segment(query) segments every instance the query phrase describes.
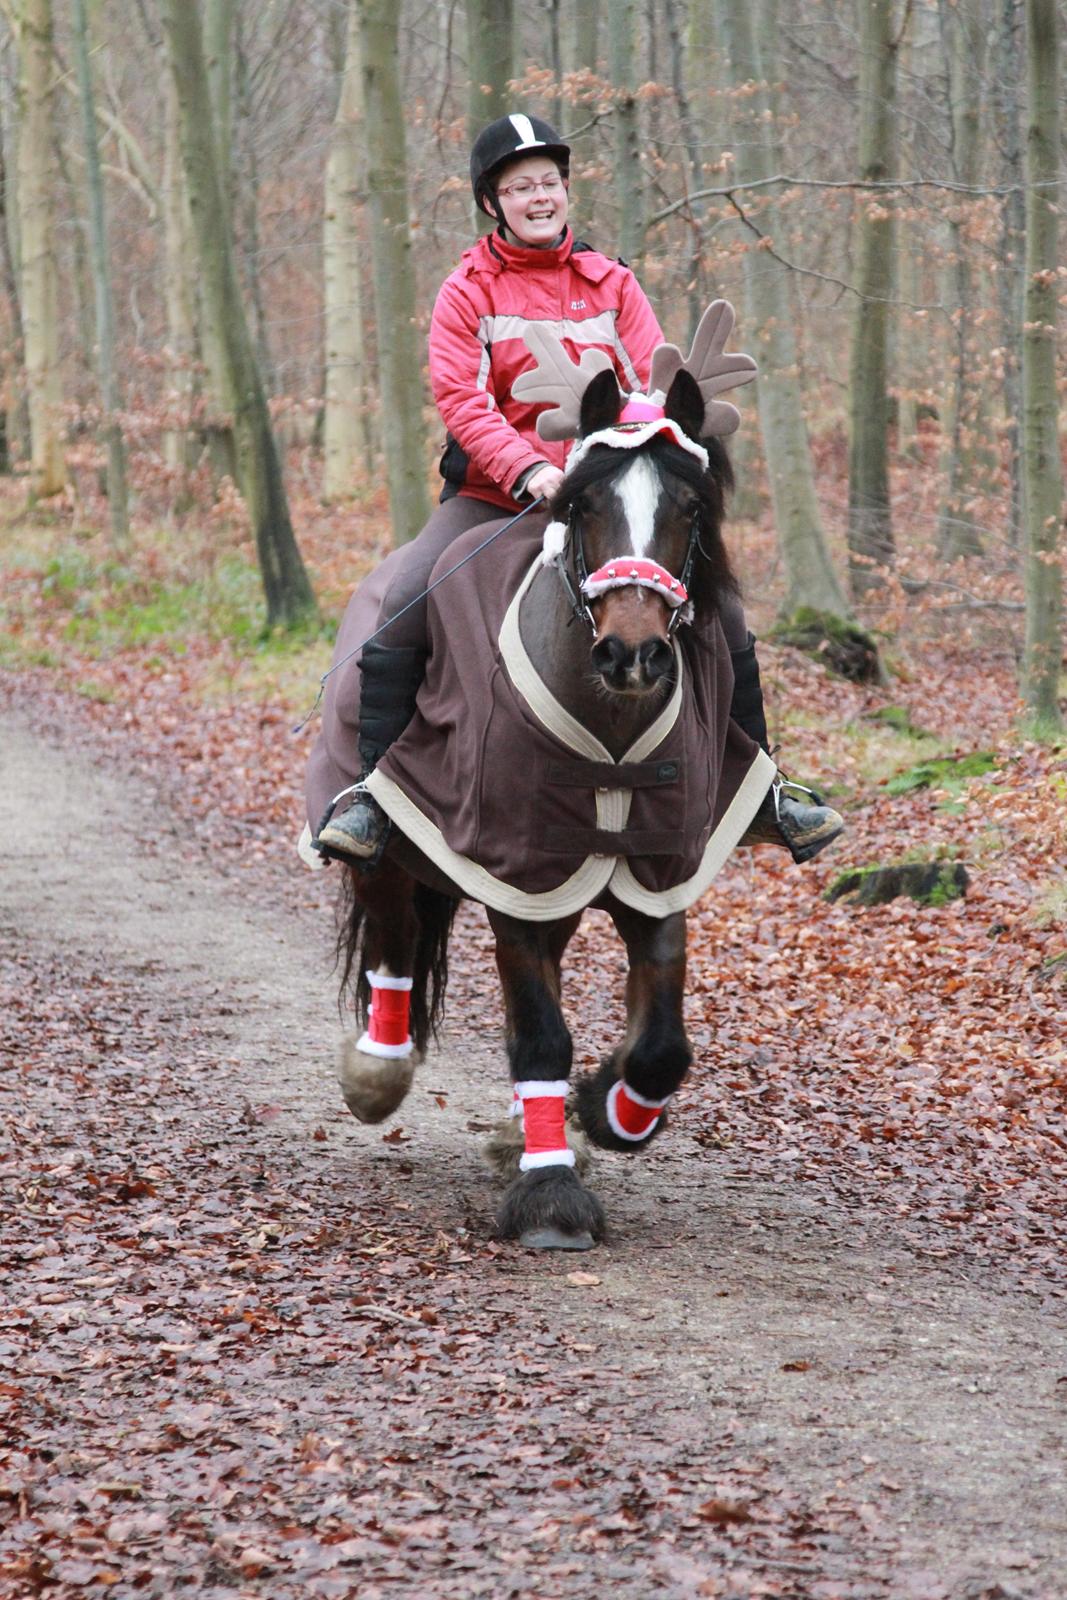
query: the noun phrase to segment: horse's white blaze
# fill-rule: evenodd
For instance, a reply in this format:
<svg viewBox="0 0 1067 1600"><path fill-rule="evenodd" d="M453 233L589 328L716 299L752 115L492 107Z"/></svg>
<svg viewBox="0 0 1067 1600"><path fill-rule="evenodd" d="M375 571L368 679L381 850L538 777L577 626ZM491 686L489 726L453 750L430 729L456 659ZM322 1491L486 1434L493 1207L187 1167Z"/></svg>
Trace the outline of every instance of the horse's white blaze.
<svg viewBox="0 0 1067 1600"><path fill-rule="evenodd" d="M655 522L655 514L662 492L660 479L652 462L643 456L637 456L614 484L615 493L621 503L630 538L632 553L637 556L645 556L651 546Z"/></svg>

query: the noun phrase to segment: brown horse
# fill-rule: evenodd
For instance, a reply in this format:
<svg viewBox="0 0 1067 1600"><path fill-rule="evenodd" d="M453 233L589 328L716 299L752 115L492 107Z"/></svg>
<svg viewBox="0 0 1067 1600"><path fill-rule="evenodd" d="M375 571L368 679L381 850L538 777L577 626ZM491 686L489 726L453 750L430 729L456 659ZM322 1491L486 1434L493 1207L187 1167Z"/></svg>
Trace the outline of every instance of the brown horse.
<svg viewBox="0 0 1067 1600"><path fill-rule="evenodd" d="M479 899L487 906L506 1011L506 1038L516 1112L489 1144L490 1155L510 1182L497 1215L498 1232L534 1248L588 1248L605 1233L604 1211L580 1175L564 1126L573 1048L560 1004L560 961L587 905L607 910L623 940L629 961L625 1036L599 1069L576 1082L571 1109L593 1145L635 1153L663 1130L668 1102L693 1060L683 1021L686 960L685 907L698 898L744 832L774 777L773 763L727 719L733 677L716 603L735 586L720 532L731 470L720 440L704 437L708 407L694 376L676 370L655 424L630 423L613 373L601 372L583 387L577 445L544 543L551 560L527 546L495 547L451 580L438 620L450 647L432 655L425 708L367 785L399 826L383 862L369 873L345 867L347 906L339 943L344 979L368 1025L359 1041L346 1039L340 1075L346 1103L359 1120L377 1123L401 1104L444 1003L449 930L459 897ZM478 659L477 619L498 600L506 614L484 634L493 659ZM480 682L492 703L483 716L472 702ZM435 720L449 731L433 744Z"/></svg>

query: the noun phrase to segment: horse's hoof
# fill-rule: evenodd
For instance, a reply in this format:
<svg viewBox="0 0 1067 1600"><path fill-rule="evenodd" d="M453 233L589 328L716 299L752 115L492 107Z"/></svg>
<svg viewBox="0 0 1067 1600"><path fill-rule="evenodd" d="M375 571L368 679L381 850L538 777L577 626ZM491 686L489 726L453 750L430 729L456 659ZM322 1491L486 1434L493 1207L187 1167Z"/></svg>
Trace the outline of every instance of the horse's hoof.
<svg viewBox="0 0 1067 1600"><path fill-rule="evenodd" d="M345 1036L341 1044L338 1066L338 1076L345 1102L352 1114L362 1123L373 1124L381 1122L399 1107L411 1087L418 1058L414 1052L405 1058L381 1058L360 1051L354 1039Z"/></svg>
<svg viewBox="0 0 1067 1600"><path fill-rule="evenodd" d="M594 1248L595 1240L590 1232L567 1233L557 1228L544 1227L528 1229L519 1237L519 1244L528 1249L544 1250L548 1249L585 1251Z"/></svg>
<svg viewBox="0 0 1067 1600"><path fill-rule="evenodd" d="M605 1234L605 1219L599 1201L581 1182L572 1168L560 1164L523 1172L504 1194L497 1215L497 1229L500 1237L519 1241L532 1248L587 1248Z"/></svg>

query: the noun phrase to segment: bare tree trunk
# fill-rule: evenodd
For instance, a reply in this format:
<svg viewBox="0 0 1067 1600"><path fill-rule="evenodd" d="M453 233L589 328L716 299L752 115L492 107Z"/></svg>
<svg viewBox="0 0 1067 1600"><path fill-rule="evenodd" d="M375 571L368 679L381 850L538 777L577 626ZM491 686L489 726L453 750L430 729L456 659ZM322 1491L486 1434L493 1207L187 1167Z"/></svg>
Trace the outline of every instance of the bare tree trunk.
<svg viewBox="0 0 1067 1600"><path fill-rule="evenodd" d="M787 269L765 251L750 248L744 259L747 316L745 336L759 363L758 395L760 422L778 532L787 578L783 612L791 617L804 608L846 619L850 610L829 558L816 495L800 379L796 332L797 308ZM760 84L776 69L772 57L762 61L755 40L750 6L743 0L721 0L720 21L736 86ZM776 171L775 142L765 90L758 86L745 103L751 108L751 123L737 140L736 169L740 182L758 181ZM767 11L760 32L766 48L772 52L776 32L774 11ZM760 211L760 232L774 232L774 212Z"/></svg>
<svg viewBox="0 0 1067 1600"><path fill-rule="evenodd" d="M938 523L938 552L945 561L980 553L981 541L969 503L975 492L991 486L992 462L981 425L982 395L975 348L973 316L974 285L969 242L964 232L971 201L961 197L950 213L950 267L954 345L950 404L944 466L946 482ZM965 8L940 0L941 35L946 66L953 137L952 168L956 182L976 187L980 176L980 101L985 50L984 19L978 7Z"/></svg>
<svg viewBox="0 0 1067 1600"><path fill-rule="evenodd" d="M313 594L293 533L263 386L256 363L238 283L228 216L219 175L198 6L187 0L163 0L162 11L179 105L182 148L205 305L219 337L224 400L232 416L237 455L238 484L249 511L265 591L269 626L291 626L317 616Z"/></svg>
<svg viewBox="0 0 1067 1600"><path fill-rule="evenodd" d="M617 248L620 256L633 266L639 266L644 247L644 229L641 156L638 104L635 92L638 37L636 0L613 0L609 28L608 58L614 105L615 190L618 208Z"/></svg>
<svg viewBox="0 0 1067 1600"><path fill-rule="evenodd" d="M247 56L244 44L242 24L243 14L238 10L235 52L235 80L237 111L237 143L241 170L239 179L233 183L235 208L240 216L241 264L246 297L251 306L257 363L268 393L276 393L277 384L262 290L259 212L259 169L253 133L251 94Z"/></svg>
<svg viewBox="0 0 1067 1600"><path fill-rule="evenodd" d="M192 426L201 386L197 369L196 298L190 268L196 250L192 240L188 196L181 153L179 108L173 74L165 73L163 218L164 228L164 294L169 360L168 373L168 408L183 419L183 426L168 429L164 436L164 457L168 465L181 471L192 466L194 445Z"/></svg>
<svg viewBox="0 0 1067 1600"><path fill-rule="evenodd" d="M1026 297L1023 330L1023 461L1027 533L1026 588L1026 642L1022 687L1033 732L1041 738L1055 738L1064 732L1059 704L1059 682L1063 653L1063 600L1060 558L1064 514L1056 381L1057 289L1059 264L1059 51L1056 0L1026 0L1028 125L1026 173Z"/></svg>
<svg viewBox="0 0 1067 1600"><path fill-rule="evenodd" d="M1001 158L1001 180L1008 190L1002 207L997 290L1001 329L999 343L1003 351L1003 382L1004 428L1009 460L1010 486L1010 543L1019 545L1023 520L1020 417L1022 412L1020 358L1017 330L1023 315L1026 218L1018 88L1025 78L1022 43L1023 27L1021 0L1000 0L1000 12L996 21L993 84L995 123Z"/></svg>
<svg viewBox="0 0 1067 1600"><path fill-rule="evenodd" d="M3 413L4 471L9 473L15 459L28 459L30 452L30 434L27 398L22 378L22 356L24 341L18 262L19 231L16 185L12 175L18 160L12 161L12 148L16 145L12 120L5 113L0 145L0 269L10 314L13 344L5 359L3 371L5 396Z"/></svg>
<svg viewBox="0 0 1067 1600"><path fill-rule="evenodd" d="M405 139L398 69L398 16L392 0L359 0L362 84L367 133L368 184L371 212L373 267L383 439L394 539L398 543L414 537L428 519L429 507L426 478L425 434L422 413L421 353L416 335L416 301L409 218Z"/></svg>
<svg viewBox="0 0 1067 1600"><path fill-rule="evenodd" d="M514 0L466 0L467 32L470 80L468 110L468 133L471 143L485 125L515 109L514 101L506 86L513 73L515 44L514 31ZM473 212L475 228L481 235L492 231L496 224L481 208L475 207Z"/></svg>
<svg viewBox="0 0 1067 1600"><path fill-rule="evenodd" d="M856 288L860 296L853 324L850 369L849 525L850 579L854 596L861 597L875 582L873 567L892 565L894 558L888 483L888 404L887 381L888 305L891 286L892 234L890 211L882 198L863 197L855 229ZM859 0L860 34L860 124L858 177L865 181L882 181L892 176L893 159L896 43L892 34L892 0Z"/></svg>
<svg viewBox="0 0 1067 1600"><path fill-rule="evenodd" d="M896 401L898 455L913 460L921 459L918 432L918 390L925 363L917 347L914 314L907 308L922 303L922 264L918 232L913 219L898 218L894 230L894 283L897 297L902 303L890 329L890 366ZM905 80L921 70L918 24L900 45L900 70ZM901 178L914 175L901 169Z"/></svg>
<svg viewBox="0 0 1067 1600"><path fill-rule="evenodd" d="M561 29L560 20L561 0L545 0L545 7L547 14L547 26L549 45L549 62L557 90L563 77Z"/></svg>
<svg viewBox="0 0 1067 1600"><path fill-rule="evenodd" d="M203 0L203 40L211 116L210 135L214 148L228 235L233 236L232 122L233 45L236 0ZM236 444L231 426L221 419L228 409L226 399L228 358L224 347L226 331L217 327L211 306L202 292L200 298L200 343L207 372L207 389L210 402L205 428L215 475L235 477L237 473ZM199 8L202 0L189 0Z"/></svg>
<svg viewBox="0 0 1067 1600"><path fill-rule="evenodd" d="M570 26L566 34L565 73L596 75L598 67L598 30L600 7L599 0L571 0ZM576 230L581 236L590 237L595 230L595 206L598 184L582 175L581 166L594 154L595 128L571 140L572 153L570 194ZM585 107L580 101L566 116L561 113L561 121L566 129L567 121L579 127L587 120Z"/></svg>
<svg viewBox="0 0 1067 1600"><path fill-rule="evenodd" d="M228 208L233 208L233 99L235 30L238 0L204 0L203 21L204 48L213 115L213 120L220 181Z"/></svg>
<svg viewBox="0 0 1067 1600"><path fill-rule="evenodd" d="M113 309L103 182L98 143L89 47L86 0L73 0L73 38L84 128L92 268L94 283L99 372L103 409L103 432L108 452L107 484L112 541L117 550L129 544L129 532L125 451L119 416L121 401L115 365Z"/></svg>
<svg viewBox="0 0 1067 1600"><path fill-rule="evenodd" d="M324 466L323 495L327 501L352 494L371 463L372 451L369 423L368 385L364 354L362 293L363 275L358 219L362 201L362 157L364 138L359 41L359 20L355 0L350 1L341 76L341 87L326 170L323 238L325 351Z"/></svg>
<svg viewBox="0 0 1067 1600"><path fill-rule="evenodd" d="M703 183L701 156L686 86L685 59L681 21L676 0L665 0L665 15L671 50L671 79L686 158L686 182L690 191L701 188ZM686 219L690 232L690 247L687 289L689 336L691 341L708 298L703 262L705 249L701 209L691 209Z"/></svg>
<svg viewBox="0 0 1067 1600"><path fill-rule="evenodd" d="M22 304L31 437L32 493L39 498L54 495L64 488L66 477L62 440L62 389L59 358L54 206L56 181L53 135L55 76L51 0L23 0L19 30L22 112L19 146L19 194Z"/></svg>

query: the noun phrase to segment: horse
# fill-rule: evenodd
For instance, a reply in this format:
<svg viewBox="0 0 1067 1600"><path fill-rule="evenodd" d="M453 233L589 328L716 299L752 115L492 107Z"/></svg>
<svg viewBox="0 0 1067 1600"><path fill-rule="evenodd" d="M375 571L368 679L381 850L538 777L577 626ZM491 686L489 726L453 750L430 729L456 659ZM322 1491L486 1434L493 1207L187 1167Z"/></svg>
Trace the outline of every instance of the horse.
<svg viewBox="0 0 1067 1600"><path fill-rule="evenodd" d="M498 833L523 833L523 870L535 873L524 890L502 883L495 837L481 863L448 844L429 812L449 784L431 776L419 790L419 749L430 727L410 728L367 783L399 828L373 871L343 866L345 895L338 944L342 986L366 1024L362 1037L343 1041L340 1077L345 1102L358 1120L376 1124L400 1106L443 1012L452 916L464 895L486 905L504 1004L513 1111L489 1141L486 1154L508 1184L496 1215L497 1235L536 1249L588 1249L606 1236L602 1204L587 1182L579 1129L590 1145L634 1155L664 1133L670 1101L693 1061L683 1017L686 971L686 911L742 836L774 777L773 762L727 718L733 676L716 606L736 586L722 536L725 502L734 481L726 450L707 418L729 425L733 408L710 396L701 375L673 362L662 404L623 398L613 373L585 360L575 387L577 441L539 550L524 549L500 632L503 666L469 671L492 680L493 710L485 725L505 744L469 758L493 768L470 776L483 800L500 790ZM561 960L587 906L607 911L628 954L625 1035L597 1070L571 1082L573 1046L561 1007ZM437 620L454 647L440 652L441 672L460 671L474 623L517 558L515 545L493 567L481 554L453 579ZM755 373L750 358L720 353L733 316L718 313L714 393ZM497 734L505 705L522 702L518 733ZM435 686L446 707L466 694L444 679ZM532 774L538 779L524 825L517 821ZM435 774L445 769L451 744L428 757Z"/></svg>

